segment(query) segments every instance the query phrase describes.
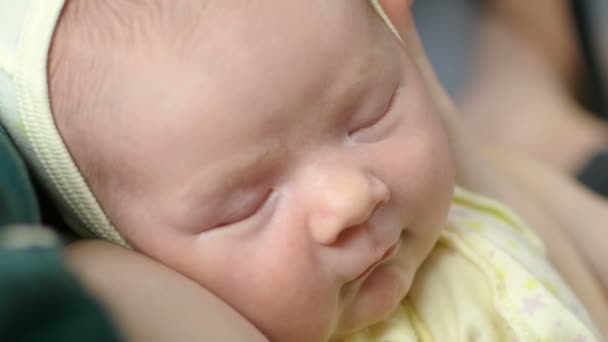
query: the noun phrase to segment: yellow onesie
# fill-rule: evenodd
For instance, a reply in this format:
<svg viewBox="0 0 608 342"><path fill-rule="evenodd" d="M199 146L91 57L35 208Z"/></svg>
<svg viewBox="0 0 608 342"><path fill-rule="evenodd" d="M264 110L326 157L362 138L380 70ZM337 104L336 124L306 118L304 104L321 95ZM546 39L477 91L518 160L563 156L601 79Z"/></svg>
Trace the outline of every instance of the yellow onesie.
<svg viewBox="0 0 608 342"><path fill-rule="evenodd" d="M517 217L506 208L492 200L457 189L446 227L442 233L439 242L416 276L412 289L399 308L386 320L347 338L347 342L376 341L380 342L431 341L535 341L592 342L600 339L586 311L546 258L542 243Z"/></svg>

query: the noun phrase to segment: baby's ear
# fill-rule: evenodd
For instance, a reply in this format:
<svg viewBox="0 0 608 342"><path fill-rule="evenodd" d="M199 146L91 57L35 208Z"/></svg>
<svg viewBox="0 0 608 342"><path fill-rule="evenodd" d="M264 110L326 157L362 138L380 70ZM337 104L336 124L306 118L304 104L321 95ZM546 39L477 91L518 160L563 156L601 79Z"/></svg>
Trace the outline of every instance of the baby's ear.
<svg viewBox="0 0 608 342"><path fill-rule="evenodd" d="M414 1L415 0L378 0L379 3L401 36L401 37L405 37L412 34L411 32L414 28L414 23L411 11L411 7Z"/></svg>

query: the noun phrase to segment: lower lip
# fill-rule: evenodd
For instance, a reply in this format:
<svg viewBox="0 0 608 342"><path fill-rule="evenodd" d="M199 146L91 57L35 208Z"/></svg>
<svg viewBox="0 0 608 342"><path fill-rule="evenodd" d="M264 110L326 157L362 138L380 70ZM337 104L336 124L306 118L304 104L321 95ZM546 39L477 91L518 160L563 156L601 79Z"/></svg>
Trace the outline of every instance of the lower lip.
<svg viewBox="0 0 608 342"><path fill-rule="evenodd" d="M376 262L372 265L364 272L355 278L353 281L357 281L367 277L370 274L374 271L376 267L382 263L384 261L390 258L396 254L398 250L399 244L400 241L398 241L385 252L381 259Z"/></svg>

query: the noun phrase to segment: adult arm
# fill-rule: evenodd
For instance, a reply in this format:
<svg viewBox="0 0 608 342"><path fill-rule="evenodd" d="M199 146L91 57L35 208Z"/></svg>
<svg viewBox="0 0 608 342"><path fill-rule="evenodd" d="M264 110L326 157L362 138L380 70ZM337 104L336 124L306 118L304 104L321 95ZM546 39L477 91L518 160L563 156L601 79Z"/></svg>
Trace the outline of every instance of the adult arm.
<svg viewBox="0 0 608 342"><path fill-rule="evenodd" d="M559 222L563 232L576 247L591 266L608 295L608 250L606 246L608 239L608 202L580 185L570 176L563 172L526 158L501 151L493 151L490 156L498 166L523 188L527 189L527 194L541 207Z"/></svg>
<svg viewBox="0 0 608 342"><path fill-rule="evenodd" d="M144 256L130 250L102 241L85 241L72 244L66 248L65 256L68 264L75 272L85 286L106 306L119 329L128 341L233 341L262 342L267 340L255 327L230 307L201 286L170 269Z"/></svg>
<svg viewBox="0 0 608 342"><path fill-rule="evenodd" d="M494 149L486 150L482 157L489 172L493 172L496 182L502 182L501 186L493 190L484 189L485 185L477 191L488 194L506 203L522 216L543 240L549 258L578 296L581 301L587 308L598 328L604 335L608 337L608 296L606 278L606 267L601 265L606 256L606 248L601 245L608 240L608 231L605 224L608 213L608 208L581 187L571 182L568 177L545 165L533 162L518 155L509 154L504 151Z"/></svg>

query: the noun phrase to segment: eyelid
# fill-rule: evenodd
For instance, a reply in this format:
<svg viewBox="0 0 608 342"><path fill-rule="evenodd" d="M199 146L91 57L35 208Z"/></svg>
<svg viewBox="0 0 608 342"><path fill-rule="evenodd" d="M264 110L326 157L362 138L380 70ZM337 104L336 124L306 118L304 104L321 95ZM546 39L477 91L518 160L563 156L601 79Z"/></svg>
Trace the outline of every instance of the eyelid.
<svg viewBox="0 0 608 342"><path fill-rule="evenodd" d="M380 111L378 115L373 116L372 118L350 133L351 136L355 135L373 127L385 118L385 117L391 110L395 101L396 94L398 93L399 88L396 88L391 95L391 96L385 105L382 111Z"/></svg>
<svg viewBox="0 0 608 342"><path fill-rule="evenodd" d="M215 225L212 229L216 229L226 227L237 225L245 222L263 213L270 205L276 196L275 192L272 189L267 191L265 195L258 200L254 201L255 205L251 205L251 208L245 210L227 219L219 224Z"/></svg>

